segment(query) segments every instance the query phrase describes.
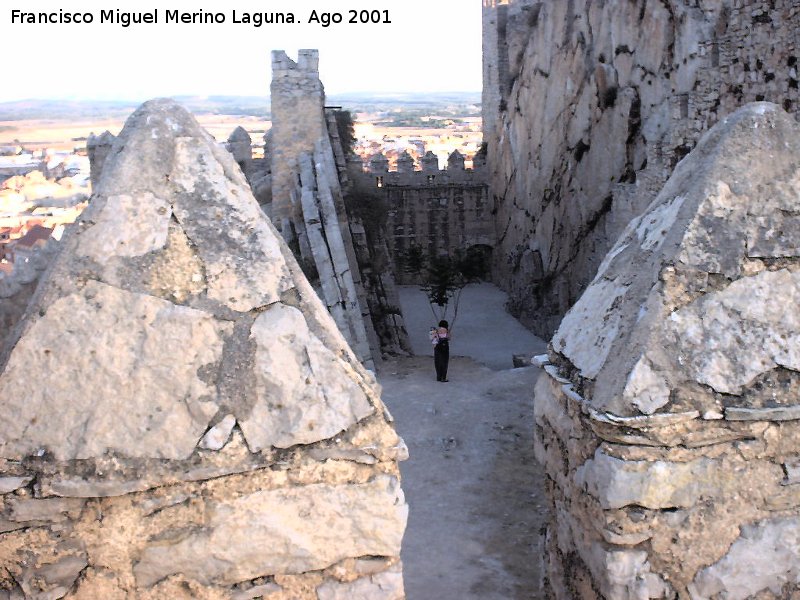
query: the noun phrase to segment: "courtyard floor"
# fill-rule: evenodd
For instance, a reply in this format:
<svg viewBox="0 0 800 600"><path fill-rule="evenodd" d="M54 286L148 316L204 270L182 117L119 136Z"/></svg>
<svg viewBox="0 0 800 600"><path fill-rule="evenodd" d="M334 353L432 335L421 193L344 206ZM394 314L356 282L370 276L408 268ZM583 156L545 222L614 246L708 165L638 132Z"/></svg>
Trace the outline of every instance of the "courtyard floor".
<svg viewBox="0 0 800 600"><path fill-rule="evenodd" d="M411 511L402 549L407 600L516 600L541 598L542 529L546 515L542 472L533 456L533 386L540 370L534 367L511 369L513 353L543 353L546 345L504 311L505 293L490 284L469 285L463 293L451 343L449 383L436 382L431 349L426 333L435 320L423 294L413 286L401 287L401 303L416 356L386 361L379 370L379 379L384 388L383 397L410 452L410 459L402 464L403 486Z"/></svg>

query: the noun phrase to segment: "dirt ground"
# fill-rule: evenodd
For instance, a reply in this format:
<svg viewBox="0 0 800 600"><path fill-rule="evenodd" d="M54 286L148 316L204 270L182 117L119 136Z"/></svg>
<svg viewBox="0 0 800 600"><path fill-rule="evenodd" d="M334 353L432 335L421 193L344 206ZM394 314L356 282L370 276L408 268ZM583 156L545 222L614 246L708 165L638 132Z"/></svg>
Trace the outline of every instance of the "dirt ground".
<svg viewBox="0 0 800 600"><path fill-rule="evenodd" d="M516 600L541 598L542 529L546 516L541 471L532 454L533 386L540 371L536 368L510 369L512 352L543 352L544 344L503 311L504 294L492 285L484 284L466 289L452 341L449 383L437 383L430 355L384 362L378 376L384 388L383 396L410 451L410 459L401 465L405 493L411 510L403 548L406 592L408 600ZM431 354L424 337L433 316L421 293L413 287L402 288L401 301L412 341L420 353Z"/></svg>

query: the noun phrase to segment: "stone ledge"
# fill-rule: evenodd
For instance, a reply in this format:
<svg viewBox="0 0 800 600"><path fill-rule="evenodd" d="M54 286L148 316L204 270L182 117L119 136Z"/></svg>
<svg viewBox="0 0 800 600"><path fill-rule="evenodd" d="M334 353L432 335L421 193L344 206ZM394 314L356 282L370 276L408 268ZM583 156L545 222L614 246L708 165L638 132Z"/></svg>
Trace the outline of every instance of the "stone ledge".
<svg viewBox="0 0 800 600"><path fill-rule="evenodd" d="M800 405L794 405L793 406L760 408L743 408L731 407L725 408L724 416L726 420L733 421L781 421L800 420Z"/></svg>

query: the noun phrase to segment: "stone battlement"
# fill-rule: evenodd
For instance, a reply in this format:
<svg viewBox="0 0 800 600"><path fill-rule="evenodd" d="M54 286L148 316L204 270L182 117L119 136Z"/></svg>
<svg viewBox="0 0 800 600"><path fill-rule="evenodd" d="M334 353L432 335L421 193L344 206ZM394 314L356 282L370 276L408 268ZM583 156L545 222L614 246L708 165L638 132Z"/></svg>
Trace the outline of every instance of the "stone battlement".
<svg viewBox="0 0 800 600"><path fill-rule="evenodd" d="M289 58L285 51L281 50L276 50L272 51L272 65L273 79L280 76L288 76L294 73L305 76L310 75L319 76L319 51L316 49L302 49L298 51L298 59L296 62Z"/></svg>

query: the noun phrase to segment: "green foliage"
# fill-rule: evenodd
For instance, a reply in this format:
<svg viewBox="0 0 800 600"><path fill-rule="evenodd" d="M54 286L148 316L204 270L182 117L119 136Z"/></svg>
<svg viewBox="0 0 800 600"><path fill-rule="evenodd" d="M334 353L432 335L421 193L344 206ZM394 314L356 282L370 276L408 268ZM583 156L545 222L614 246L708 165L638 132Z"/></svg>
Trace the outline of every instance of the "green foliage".
<svg viewBox="0 0 800 600"><path fill-rule="evenodd" d="M475 282L486 278L489 272L490 266L491 249L487 246L476 245L471 247L466 250L458 250L454 259L455 267L464 279L469 283Z"/></svg>
<svg viewBox="0 0 800 600"><path fill-rule="evenodd" d="M425 293L431 305L436 305L445 310L451 298L468 283L459 269L459 261L448 256L432 257L427 270L427 277L421 288Z"/></svg>
<svg viewBox="0 0 800 600"><path fill-rule="evenodd" d="M379 250L380 246L385 243L385 228L388 217L388 203L386 198L371 188L361 184L356 178L351 188L345 195L344 200L347 214L349 219L354 222L360 222L364 228L370 258L359 257L363 267L367 267L379 273L388 268L386 252Z"/></svg>
<svg viewBox="0 0 800 600"><path fill-rule="evenodd" d="M436 320L447 317L448 308L452 305L453 309L452 326L458 314L458 305L461 292L465 286L483 279L489 271L489 261L491 250L488 246L474 246L466 250L457 250L452 257L447 255L432 257L426 257L419 246L411 246L405 256L407 272L415 272L409 268L409 256L418 273L424 272L424 278L420 288L426 295ZM434 307L438 307L438 313Z"/></svg>

